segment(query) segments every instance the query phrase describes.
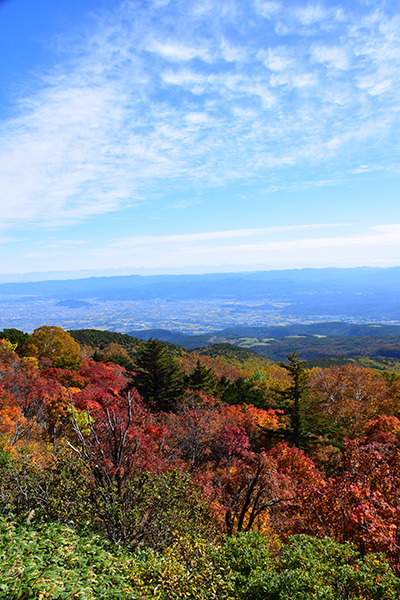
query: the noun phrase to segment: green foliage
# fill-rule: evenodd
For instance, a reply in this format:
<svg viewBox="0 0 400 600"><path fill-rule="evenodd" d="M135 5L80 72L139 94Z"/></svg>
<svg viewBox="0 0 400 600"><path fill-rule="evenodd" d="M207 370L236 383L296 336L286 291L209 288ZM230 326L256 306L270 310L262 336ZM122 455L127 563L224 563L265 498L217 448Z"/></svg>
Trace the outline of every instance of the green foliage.
<svg viewBox="0 0 400 600"><path fill-rule="evenodd" d="M266 546L266 541L258 533L247 533L227 540L224 547L224 556L231 568L236 590L236 597L240 600L347 600L397 600L400 592L400 582L393 574L383 556L372 554L362 561L352 545L348 544L340 544L329 538L319 539L304 535L292 537L275 556Z"/></svg>
<svg viewBox="0 0 400 600"><path fill-rule="evenodd" d="M40 600L45 598L61 600L73 599L82 600L118 600L122 598L131 599L138 598L130 584L128 577L130 560L115 548L111 552L107 543L97 536L81 537L68 527L55 524L29 524L31 514L26 523L20 524L0 518L0 597L4 600Z"/></svg>
<svg viewBox="0 0 400 600"><path fill-rule="evenodd" d="M180 600L184 598L190 600L235 600L229 574L229 567L220 558L218 548L209 544L206 540L192 535L188 536L178 535L162 556L146 552L136 564L137 570L132 575L132 579L142 599L153 598L160 600Z"/></svg>
<svg viewBox="0 0 400 600"><path fill-rule="evenodd" d="M57 456L53 453L44 461L37 462L27 448L14 456L8 451L0 450L0 513L6 514L25 515L34 510L36 518L42 522L55 521L72 525L80 530L95 532L133 548L139 545L159 550L169 546L176 535L200 535L210 540L215 538L216 534L207 503L203 498L200 488L194 485L188 474L175 470L155 474L143 473L130 480L119 494L116 484L107 489L96 484L88 468L65 448Z"/></svg>
<svg viewBox="0 0 400 600"><path fill-rule="evenodd" d="M116 332L91 329L81 329L77 330L70 330L69 333L81 346L86 345L103 350L112 343L117 344L127 350L136 352L136 348L143 346L143 341L137 338L135 338L129 335Z"/></svg>
<svg viewBox="0 0 400 600"><path fill-rule="evenodd" d="M291 426L294 443L296 447L300 447L302 439L304 433L303 428L303 402L308 392L308 383L309 375L306 369L306 363L300 360L296 352L292 352L288 357L288 362L280 364L288 371L291 378L291 383L288 388L280 392L281 396L289 403L289 413L291 420Z"/></svg>
<svg viewBox="0 0 400 600"><path fill-rule="evenodd" d="M328 538L320 540L306 536L295 536L278 552L270 550L264 537L258 534L244 534L228 539L222 548L211 545L201 537L177 535L163 554L147 550L129 555L96 536L81 536L68 527L55 524L37 524L30 522L31 514L24 524L0 518L0 593L3 600L39 599L44 598L95 600L134 599L179 600L183 598L190 600L315 600L396 600L400 591L400 584L380 555L371 555L362 562L350 544L339 544Z"/></svg>
<svg viewBox="0 0 400 600"><path fill-rule="evenodd" d="M232 384L227 386L221 395L221 399L228 404L232 405L249 404L261 408L266 408L266 401L265 396L262 390L254 387L251 381L248 381L241 377L240 377Z"/></svg>
<svg viewBox="0 0 400 600"><path fill-rule="evenodd" d="M66 510L71 501L71 496L68 492L68 484L64 485L62 481L53 502L57 502L58 516L66 522L74 522L76 527L91 529L132 550L140 546L160 551L168 547L177 535L198 535L210 540L216 537L215 529L207 506L198 487L194 485L189 476L176 470L157 474L144 473L127 482L120 495L116 484L107 490L94 485L89 485L90 496L87 489L80 491L74 488L76 495L76 503L68 517Z"/></svg>
<svg viewBox="0 0 400 600"><path fill-rule="evenodd" d="M274 570L274 565L275 559L272 551L268 544L268 540L264 535L254 532L249 533L240 533L235 536L228 536L225 540L221 552L221 559L229 565L232 580L236 593L236 598L245 598L250 600L251 596L247 596L247 590L251 588L255 582L265 578L271 579L271 574Z"/></svg>
<svg viewBox="0 0 400 600"><path fill-rule="evenodd" d="M8 340L12 344L13 344L18 351L21 351L27 342L29 338L29 334L14 328L5 328L0 334L0 339L4 339Z"/></svg>
<svg viewBox="0 0 400 600"><path fill-rule="evenodd" d="M237 368L244 369L253 369L265 367L271 364L271 361L255 352L237 345L234 343L218 343L202 348L193 349L196 354L209 356L212 358L221 358L225 363Z"/></svg>
<svg viewBox="0 0 400 600"><path fill-rule="evenodd" d="M195 367L190 374L188 383L190 389L199 391L203 391L210 394L214 392L216 388L218 382L216 377L213 372L211 368L208 368L200 363L200 360L198 360Z"/></svg>
<svg viewBox="0 0 400 600"><path fill-rule="evenodd" d="M43 521L55 521L75 524L81 528L93 528L93 505L88 474L83 465L79 462L66 450L62 450L58 456L49 452L39 460L29 448L20 447L17 452L2 451L0 455L0 511L6 514L16 513L24 516L34 509L37 518Z"/></svg>
<svg viewBox="0 0 400 600"><path fill-rule="evenodd" d="M372 355L368 357L364 357L356 356L352 357L344 356L330 357L308 360L306 365L310 368L317 367L325 368L336 365L341 366L347 364L358 364L367 368L373 369L384 376L388 372L398 376L400 376L400 359Z"/></svg>
<svg viewBox="0 0 400 600"><path fill-rule="evenodd" d="M15 509L16 484L15 475L16 473L16 466L11 454L9 451L0 447L0 514L7 514Z"/></svg>
<svg viewBox="0 0 400 600"><path fill-rule="evenodd" d="M74 339L82 346L86 345L98 350L103 351L112 345L117 345L127 351L131 359L134 359L137 351L143 348L146 343L143 339L135 337L129 334L125 334L112 331L106 331L91 329L80 329L78 330L70 330L69 332ZM180 356L185 353L183 348L175 344L167 342L162 342L163 346L171 356Z"/></svg>
<svg viewBox="0 0 400 600"><path fill-rule="evenodd" d="M178 401L182 396L184 388L184 374L179 368L174 358L171 357L163 344L157 340L150 339L138 353L136 359L137 373L134 379L134 383L138 391L144 398L148 402L157 410L168 411L173 409Z"/></svg>
<svg viewBox="0 0 400 600"><path fill-rule="evenodd" d="M131 356L135 356L131 351L131 355L129 353L125 348L113 342L105 347L103 351L96 350L93 355L93 360L100 362L111 362L119 365L123 367L129 371L133 371L135 367Z"/></svg>
<svg viewBox="0 0 400 600"><path fill-rule="evenodd" d="M144 545L159 550L168 547L176 536L197 536L210 540L216 537L216 533L206 500L203 498L200 488L194 484L189 475L178 470L172 470L164 473L156 474L145 473L128 484L123 502L126 508L125 517L130 523L131 537L131 543Z"/></svg>

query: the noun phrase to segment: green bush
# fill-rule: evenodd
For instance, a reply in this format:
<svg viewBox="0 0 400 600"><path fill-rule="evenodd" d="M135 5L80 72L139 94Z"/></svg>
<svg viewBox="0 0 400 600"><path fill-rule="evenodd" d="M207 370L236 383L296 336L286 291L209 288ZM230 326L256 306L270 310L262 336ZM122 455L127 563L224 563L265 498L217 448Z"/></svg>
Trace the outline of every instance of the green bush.
<svg viewBox="0 0 400 600"><path fill-rule="evenodd" d="M5 600L65 600L74 598L80 600L181 600L326 600L395 600L400 597L400 582L392 573L385 559L379 555L370 555L362 561L351 544L340 544L329 538L317 539L304 535L293 537L279 550L271 550L265 537L255 533L247 533L226 539L221 547L195 535L176 535L169 546L160 553L148 548L140 548L130 553L95 535L87 536L79 535L69 527L56 524L39 524L32 522L31 515L20 523L0 517L0 599Z"/></svg>
<svg viewBox="0 0 400 600"><path fill-rule="evenodd" d="M170 600L236 600L229 574L229 569L226 563L220 559L218 549L204 539L191 536L177 536L169 548L166 548L163 554L157 554L152 551L145 552L137 555L135 568L132 572L131 579L141 599Z"/></svg>
<svg viewBox="0 0 400 600"><path fill-rule="evenodd" d="M329 538L319 539L304 535L292 537L275 556L266 547L266 542L263 537L255 533L246 533L226 541L224 549L224 556L231 569L237 598L241 600L395 600L400 597L400 581L395 577L383 555L371 554L362 561L352 544L340 544Z"/></svg>
<svg viewBox="0 0 400 600"><path fill-rule="evenodd" d="M114 548L112 554L106 542L97 536L87 538L81 537L68 527L54 524L36 525L28 523L20 524L0 518L0 596L2 600L39 600L43 599L66 600L72 598L79 600L98 600L102 599L113 600L138 598L129 582L129 559L121 554Z"/></svg>

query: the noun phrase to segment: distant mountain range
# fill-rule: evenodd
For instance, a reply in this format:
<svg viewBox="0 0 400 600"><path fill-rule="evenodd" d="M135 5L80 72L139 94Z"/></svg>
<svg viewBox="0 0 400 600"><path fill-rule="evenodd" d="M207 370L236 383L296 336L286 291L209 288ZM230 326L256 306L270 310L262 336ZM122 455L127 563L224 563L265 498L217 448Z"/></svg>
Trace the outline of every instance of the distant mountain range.
<svg viewBox="0 0 400 600"><path fill-rule="evenodd" d="M400 284L400 267L382 268L363 267L344 269L335 268L315 269L302 269L195 275L175 275L92 277L83 279L57 280L23 283L0 283L0 295L14 295L39 296L43 298L74 299L95 299L99 301L114 300L146 300L158 298L171 300L208 299L214 298L238 301L279 299L290 302L297 299L301 305L313 306L323 300L325 305L332 306L339 297L341 306L353 300L362 305L366 304L368 299L379 297L389 302L399 300Z"/></svg>
<svg viewBox="0 0 400 600"><path fill-rule="evenodd" d="M0 326L31 330L45 322L71 328L93 327L124 332L154 328L177 330L187 333L225 329L229 326L304 323L320 321L338 321L358 323L400 323L400 267L384 268L363 268L347 269L331 268L194 275L118 276L22 283L0 283Z"/></svg>
<svg viewBox="0 0 400 600"><path fill-rule="evenodd" d="M204 341L206 345L213 343L216 337L233 338L239 337L241 338L248 337L274 339L281 339L301 337L310 337L345 336L358 337L362 336L373 337L380 337L384 335L400 335L400 325L355 324L340 322L323 322L321 323L298 324L283 326L265 326L261 327L243 326L237 326L231 327L205 335L190 335L177 331L162 329L135 330L128 333L132 336L147 341L151 338L178 344L184 346L191 345L191 340Z"/></svg>

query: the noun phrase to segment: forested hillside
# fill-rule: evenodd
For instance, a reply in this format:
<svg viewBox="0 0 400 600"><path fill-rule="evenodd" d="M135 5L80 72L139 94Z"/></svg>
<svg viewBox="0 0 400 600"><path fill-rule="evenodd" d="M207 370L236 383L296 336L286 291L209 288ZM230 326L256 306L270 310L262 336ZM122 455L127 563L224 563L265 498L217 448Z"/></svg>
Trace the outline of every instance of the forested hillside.
<svg viewBox="0 0 400 600"><path fill-rule="evenodd" d="M29 335L15 329L3 330L0 343L0 596L6 600L28 598L132 599L269 600L397 599L400 594L400 518L398 499L400 492L400 377L389 369L381 372L355 363L311 368L291 350L283 363L275 363L245 349L223 344L193 352L153 339L142 341L125 335L87 330L68 333L60 328L42 326Z"/></svg>
<svg viewBox="0 0 400 600"><path fill-rule="evenodd" d="M392 369L400 374L400 326L376 324L363 325L335 322L323 322L319 323L262 327L248 326L232 327L209 334L185 336L166 330L144 330L130 333L144 340L158 336L162 340L171 340L189 350L204 353L214 353L213 348L228 344L244 350L252 351L273 361L284 361L289 353L295 351L312 366L327 366L336 364L357 363L373 366L382 370ZM158 335L151 335L154 331Z"/></svg>

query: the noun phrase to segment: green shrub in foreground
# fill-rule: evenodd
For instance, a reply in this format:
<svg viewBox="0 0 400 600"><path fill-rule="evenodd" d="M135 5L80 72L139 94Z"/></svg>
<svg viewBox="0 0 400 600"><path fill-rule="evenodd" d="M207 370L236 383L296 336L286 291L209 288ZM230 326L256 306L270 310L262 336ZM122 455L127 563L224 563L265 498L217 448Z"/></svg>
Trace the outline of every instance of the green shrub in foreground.
<svg viewBox="0 0 400 600"><path fill-rule="evenodd" d="M21 525L0 519L0 599L5 600L39 600L43 599L64 600L71 598L78 600L122 599L137 598L129 586L128 570L129 565L126 559L116 551L111 553L107 543L98 537L81 538L68 527L53 524L49 525Z"/></svg>
<svg viewBox="0 0 400 600"><path fill-rule="evenodd" d="M361 560L358 554L351 544L340 544L329 538L319 539L305 535L293 536L274 557L265 547L265 542L261 536L255 533L239 535L226 541L224 548L224 556L230 567L236 590L236 597L242 600L397 600L400 596L400 580L395 577L383 555L372 554Z"/></svg>
<svg viewBox="0 0 400 600"><path fill-rule="evenodd" d="M54 524L17 523L0 518L0 600L65 600L69 599L84 600L179 600L183 598L190 600L234 600L234 596L230 595L229 577L215 555L215 551L206 540L179 536L163 554L141 549L135 554L130 554L95 535L88 537L80 536L68 527Z"/></svg>
<svg viewBox="0 0 400 600"><path fill-rule="evenodd" d="M270 550L266 538L256 533L248 533L225 539L223 546L216 546L202 538L178 535L162 553L149 549L141 549L133 553L129 553L95 535L88 537L80 536L69 527L53 524L18 523L0 518L0 600L151 600L397 600L400 596L400 582L392 573L386 560L381 555L370 555L363 562L350 544L340 544L329 538L319 539L304 535L293 537L278 551Z"/></svg>

